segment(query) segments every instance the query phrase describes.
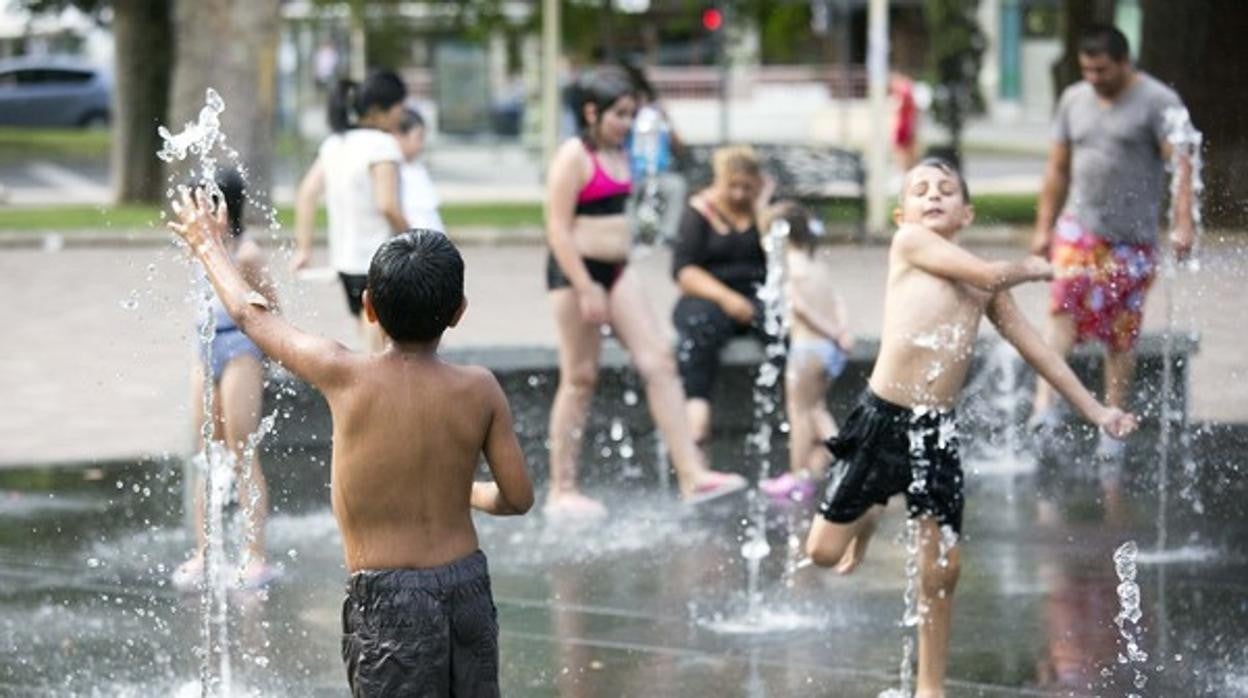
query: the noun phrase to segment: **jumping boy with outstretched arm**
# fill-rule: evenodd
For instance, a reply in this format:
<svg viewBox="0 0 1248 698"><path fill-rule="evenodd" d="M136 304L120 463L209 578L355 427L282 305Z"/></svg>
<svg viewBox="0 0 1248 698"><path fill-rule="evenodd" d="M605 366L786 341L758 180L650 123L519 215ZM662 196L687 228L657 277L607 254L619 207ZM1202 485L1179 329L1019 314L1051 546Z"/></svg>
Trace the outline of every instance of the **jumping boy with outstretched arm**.
<svg viewBox="0 0 1248 698"><path fill-rule="evenodd" d="M908 172L895 220L899 227L891 243L880 350L867 388L839 434L827 444L837 461L830 474L830 483L805 546L814 563L849 574L861 561L880 511L891 496L904 492L910 518L917 521L920 553L918 698L943 697L953 594L959 572L959 550L956 544L962 521L963 485L954 408L966 379L980 318L986 314L1006 340L1087 419L1117 438L1135 429L1135 417L1095 401L1059 355L1049 348L1020 312L1008 290L1014 285L1052 277L1051 265L1036 256L1013 262L983 260L953 242L954 235L974 219L966 184L960 173L944 161L928 158Z"/></svg>
<svg viewBox="0 0 1248 698"><path fill-rule="evenodd" d="M376 353L354 352L334 341L305 333L277 315L240 275L221 240L226 227L224 208L202 191L184 191L174 209L180 221L170 224L201 262L229 315L264 352L321 391L329 403L333 424L331 490L333 511L342 535L349 580L343 611L343 655L353 696L429 695L498 696L498 629L485 556L480 552L470 508L498 515L523 514L532 505L533 495L507 401L497 381L486 368L446 364L435 353L444 329L457 323L465 310L462 258L447 237L438 231L412 230L386 241L373 256L362 306L368 321L379 323L386 337L385 348ZM482 454L495 478L493 483L474 482L474 474Z"/></svg>

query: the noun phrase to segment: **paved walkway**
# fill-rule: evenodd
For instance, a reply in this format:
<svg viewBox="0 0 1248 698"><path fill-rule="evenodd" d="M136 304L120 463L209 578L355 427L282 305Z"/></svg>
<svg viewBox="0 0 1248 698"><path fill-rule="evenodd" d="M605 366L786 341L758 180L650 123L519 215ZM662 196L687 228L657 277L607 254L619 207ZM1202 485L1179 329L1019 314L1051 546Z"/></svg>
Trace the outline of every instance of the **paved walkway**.
<svg viewBox="0 0 1248 698"><path fill-rule="evenodd" d="M130 458L183 451L192 435L187 411L192 321L186 261L170 246L59 250L0 250L0 270L7 292L0 316L5 339L0 368L0 466ZM1201 351L1193 363L1192 415L1199 420L1248 422L1248 362L1243 351L1243 328L1248 325L1245 274L1248 270L1248 239L1239 236L1206 245L1203 272L1176 285L1178 327L1199 330L1203 335ZM446 335L446 346L554 345L554 328L542 285L545 250L537 245L465 245L469 309L462 325ZM848 299L857 333L878 334L885 263L884 248L843 246L828 249L822 259ZM306 328L352 343L353 329L337 284L324 274L320 279L279 278L290 317ZM669 256L660 250L638 261L633 268L644 277L655 312L666 328L676 293L668 275ZM1041 319L1046 295L1041 284L1019 289L1019 299L1034 319ZM1164 326L1164 285L1151 294L1146 323L1151 331ZM1017 247L997 245L977 249L987 256L1008 257L1020 253Z"/></svg>

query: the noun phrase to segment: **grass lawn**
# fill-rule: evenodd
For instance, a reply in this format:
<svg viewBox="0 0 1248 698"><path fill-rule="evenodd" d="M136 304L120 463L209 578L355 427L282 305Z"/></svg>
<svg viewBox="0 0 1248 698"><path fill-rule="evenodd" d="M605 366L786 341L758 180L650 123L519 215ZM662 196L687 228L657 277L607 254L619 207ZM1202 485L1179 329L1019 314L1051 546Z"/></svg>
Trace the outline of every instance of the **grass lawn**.
<svg viewBox="0 0 1248 698"><path fill-rule="evenodd" d="M108 206L104 207L75 205L56 207L0 207L0 235L8 233L96 231L113 229L130 231L162 227L157 207L141 205ZM477 204L448 204L441 207L441 213L448 228L475 227L505 228L512 227L533 227L542 225L542 209L540 203L481 203ZM975 198L976 222L981 225L1029 225L1034 222L1035 197L1030 195L984 195ZM853 205L832 205L823 212L830 224L856 223L857 210ZM286 231L292 231L293 213L290 207L278 209L278 221ZM317 229L323 231L325 226L324 211L320 211Z"/></svg>
<svg viewBox="0 0 1248 698"><path fill-rule="evenodd" d="M111 137L109 129L59 129L0 127L0 160L16 160L34 157L48 158L97 159L108 159Z"/></svg>
<svg viewBox="0 0 1248 698"><path fill-rule="evenodd" d="M74 205L55 207L26 207L0 208L0 234L51 231L72 233L76 231L96 231L113 229L130 231L162 227L158 207L145 205L101 206ZM481 204L449 204L441 207L441 214L448 227L530 227L542 225L541 205L537 203L485 203ZM293 231L293 210L287 206L278 209L278 221L286 231ZM325 215L323 209L318 215L318 229L324 231Z"/></svg>

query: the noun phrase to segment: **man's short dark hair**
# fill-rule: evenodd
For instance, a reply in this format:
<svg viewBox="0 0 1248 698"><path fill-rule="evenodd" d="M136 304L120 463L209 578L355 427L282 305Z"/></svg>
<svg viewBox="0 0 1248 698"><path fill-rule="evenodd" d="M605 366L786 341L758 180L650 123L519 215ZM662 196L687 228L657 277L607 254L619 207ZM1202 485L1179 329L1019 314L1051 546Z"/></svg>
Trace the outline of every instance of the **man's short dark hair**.
<svg viewBox="0 0 1248 698"><path fill-rule="evenodd" d="M464 262L454 244L441 232L423 229L412 229L385 242L373 256L368 274L367 286L373 307L383 329L390 338L398 342L424 342L437 339L449 325L463 302Z"/></svg>
<svg viewBox="0 0 1248 698"><path fill-rule="evenodd" d="M929 167L937 169L955 178L958 182L965 203L970 203L969 187L964 176L956 166L944 158L936 157L926 157L914 165L903 177L903 188L900 196L904 201L906 190L909 185L910 172L922 167Z"/></svg>
<svg viewBox="0 0 1248 698"><path fill-rule="evenodd" d="M1112 25L1102 24L1095 24L1090 26L1081 33L1078 43L1078 53L1087 56L1099 56L1106 55L1116 62L1123 63L1129 56L1129 42L1125 35Z"/></svg>

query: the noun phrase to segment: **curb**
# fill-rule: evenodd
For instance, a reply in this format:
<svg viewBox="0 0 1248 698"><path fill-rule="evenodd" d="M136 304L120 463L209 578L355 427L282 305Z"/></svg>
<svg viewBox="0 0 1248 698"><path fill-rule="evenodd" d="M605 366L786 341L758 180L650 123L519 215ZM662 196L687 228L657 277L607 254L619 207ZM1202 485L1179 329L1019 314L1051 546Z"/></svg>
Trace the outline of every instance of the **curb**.
<svg viewBox="0 0 1248 698"><path fill-rule="evenodd" d="M103 231L87 230L59 231L55 230L0 234L0 250L40 250L51 252L69 249L134 248L169 246L173 240L172 234L146 229L125 231ZM464 227L455 229L450 235L453 241L461 245L501 246L520 245L545 245L545 232L537 227L502 228L498 227ZM1024 226L992 225L988 226L974 226L958 236L962 242L974 244L1022 244L1028 240L1031 228ZM846 236L830 236L829 244L860 244L870 246L880 246L887 243L888 239L872 237L857 242ZM316 245L325 246L325 239L317 238ZM290 238L284 235L280 239Z"/></svg>
<svg viewBox="0 0 1248 698"><path fill-rule="evenodd" d="M41 250L54 252L64 249L122 248L162 247L170 245L173 241L172 233L159 232L149 229L135 229L122 231L107 231L85 230L60 231L54 230L0 234L0 250ZM467 227L457 229L450 235L457 244L494 246L511 245L544 244L544 232L536 227L505 228L491 227ZM327 241L323 238L316 238L317 246L324 246ZM281 235L280 239L289 239L290 235Z"/></svg>

